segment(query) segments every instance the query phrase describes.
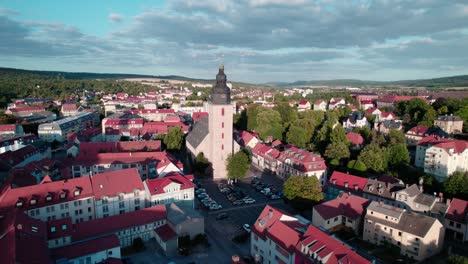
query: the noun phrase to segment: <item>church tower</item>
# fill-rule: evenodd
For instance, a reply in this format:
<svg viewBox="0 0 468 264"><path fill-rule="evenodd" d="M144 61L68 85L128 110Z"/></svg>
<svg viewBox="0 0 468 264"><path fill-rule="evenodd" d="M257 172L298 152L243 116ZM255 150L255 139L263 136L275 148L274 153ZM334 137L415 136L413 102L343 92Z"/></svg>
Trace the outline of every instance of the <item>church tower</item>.
<svg viewBox="0 0 468 264"><path fill-rule="evenodd" d="M211 161L213 170L213 179L227 178L226 162L228 155L233 153L233 106L231 102L231 92L227 84L227 78L224 72L224 66L220 65L216 79L216 83L211 92L211 98L207 106L209 122L208 121L210 142Z"/></svg>

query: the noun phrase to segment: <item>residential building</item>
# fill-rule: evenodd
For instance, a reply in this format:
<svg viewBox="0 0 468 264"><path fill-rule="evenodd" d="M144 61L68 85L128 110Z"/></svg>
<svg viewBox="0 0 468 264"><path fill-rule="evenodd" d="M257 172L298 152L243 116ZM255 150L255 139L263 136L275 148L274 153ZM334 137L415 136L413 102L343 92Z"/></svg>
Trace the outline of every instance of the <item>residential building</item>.
<svg viewBox="0 0 468 264"><path fill-rule="evenodd" d="M376 125L375 126L375 130L385 135L388 135L392 129L397 130L399 131L403 129L403 122L400 120L385 120L374 124Z"/></svg>
<svg viewBox="0 0 468 264"><path fill-rule="evenodd" d="M327 102L324 100L318 100L314 102L313 110L326 111L327 109Z"/></svg>
<svg viewBox="0 0 468 264"><path fill-rule="evenodd" d="M39 138L49 142L57 141L62 142L66 141L66 136L70 133L78 132L87 128L92 127L98 125L99 121L99 115L94 112L82 112L70 117L69 117L56 121L39 125L38 132Z"/></svg>
<svg viewBox="0 0 468 264"><path fill-rule="evenodd" d="M185 176L179 173L173 173L165 177L161 178L145 179L144 184L147 196L146 198L150 206L161 204L168 204L172 203L185 204L194 207L194 192L195 184L190 180L193 179L193 175L187 175Z"/></svg>
<svg viewBox="0 0 468 264"><path fill-rule="evenodd" d="M426 214L430 214L430 213L436 205L437 199L435 196L423 193L423 182L421 181L419 185L413 184L409 186L408 185L403 189L398 190L392 193L392 197L395 199L396 203L394 206L400 207L407 210Z"/></svg>
<svg viewBox="0 0 468 264"><path fill-rule="evenodd" d="M298 102L298 110L299 112L309 110L311 109L311 105L309 101L305 100L302 100Z"/></svg>
<svg viewBox="0 0 468 264"><path fill-rule="evenodd" d="M72 161L71 172L73 177L87 176L99 173L130 168L137 168L138 172L143 179L149 178L162 177L168 173L173 172L182 172L183 168L183 164L169 153L164 151L162 152L150 152L106 153L99 153L91 155L80 154Z"/></svg>
<svg viewBox="0 0 468 264"><path fill-rule="evenodd" d="M356 234L360 234L362 221L366 208L370 202L369 200L361 197L345 193L340 193L337 198L317 205L313 207L312 220L313 225L332 231L336 231L343 227L352 229Z"/></svg>
<svg viewBox="0 0 468 264"><path fill-rule="evenodd" d="M146 207L146 201L147 195L145 187L136 168L129 168L131 169L126 169L101 173L90 176L94 195L95 213L96 218L103 218L111 216L139 210Z"/></svg>
<svg viewBox="0 0 468 264"><path fill-rule="evenodd" d="M343 122L343 129L344 127L346 131L350 131L354 128L370 127L370 125L366 118L362 113L358 112L353 112L353 113L349 115L347 119Z"/></svg>
<svg viewBox="0 0 468 264"><path fill-rule="evenodd" d="M318 155L303 149L297 147L292 145L286 145L284 149L280 154L277 159L277 173L281 178L286 179L292 175L297 175L301 176L312 177L312 176L317 178L322 187L326 185L326 173L327 167L323 158Z"/></svg>
<svg viewBox="0 0 468 264"><path fill-rule="evenodd" d="M341 107L345 107L346 105L346 100L343 98L331 98L329 102L328 108L329 110L333 110Z"/></svg>
<svg viewBox="0 0 468 264"><path fill-rule="evenodd" d="M75 103L65 103L67 104L62 104L61 109L61 115L66 117L73 116L79 113L78 107L77 107Z"/></svg>
<svg viewBox="0 0 468 264"><path fill-rule="evenodd" d="M146 122L160 122L165 121L166 117L169 115L174 115L175 111L172 109L140 109L136 110L128 110L124 111L124 113L133 115L141 117Z"/></svg>
<svg viewBox="0 0 468 264"><path fill-rule="evenodd" d="M155 229L164 225L167 223L167 214L166 207L162 205L158 205L126 213L93 220L80 223L74 226L74 231L71 238L72 243L79 241L95 239L100 237L112 235L117 235L121 247L131 246L133 242L136 238L141 238L144 242L156 237Z"/></svg>
<svg viewBox="0 0 468 264"><path fill-rule="evenodd" d="M143 127L143 118L136 115L125 113L116 113L107 117L102 120L102 133L105 137L107 141L112 141L113 135L117 135L118 137L125 136L131 137L132 136L138 138L139 132ZM108 135L110 136L108 139Z"/></svg>
<svg viewBox="0 0 468 264"><path fill-rule="evenodd" d="M211 162L213 171L213 178L218 179L227 178L226 161L229 155L235 153L239 146L233 141L233 114L235 110L235 103L231 102L231 89L226 85L227 78L224 72L224 66L220 66L219 71L216 77L216 83L211 92L211 99L207 104L208 116L203 117L202 119L194 124L192 129L186 138L186 146L193 160L199 153L203 153L206 158Z"/></svg>
<svg viewBox="0 0 468 264"><path fill-rule="evenodd" d="M464 242L468 241L468 202L460 199L455 198L451 201L448 201L449 204L448 209L443 220L445 228L447 233L447 237L451 239Z"/></svg>
<svg viewBox="0 0 468 264"><path fill-rule="evenodd" d="M425 172L434 175L438 181L444 181L452 174L456 171L459 171L463 172L468 171L468 141L459 140L443 139L432 136L420 140L417 147L416 154L415 165L418 167L423 167Z"/></svg>
<svg viewBox="0 0 468 264"><path fill-rule="evenodd" d="M416 146L417 144L422 138L433 135L440 138L447 138L450 136L440 128L438 127L431 127L419 125L412 128L406 132L405 136L407 140L407 144L410 146Z"/></svg>
<svg viewBox="0 0 468 264"><path fill-rule="evenodd" d="M84 178L77 178L59 181L54 181L46 180L37 185L15 188L8 186L4 192L0 196L0 208L15 208L26 213L30 217L44 221L48 221L70 217L73 223L91 220L95 218L94 207L94 195L90 179L86 177Z"/></svg>
<svg viewBox="0 0 468 264"><path fill-rule="evenodd" d="M189 236L193 240L197 235L201 235L205 234L205 226L204 217L196 210L191 206L178 203L171 203L166 205L167 213L167 220L168 224L176 233L178 237Z"/></svg>
<svg viewBox="0 0 468 264"><path fill-rule="evenodd" d="M373 108L374 106L374 100L368 99L366 100L362 100L358 101L361 109L363 110L367 110Z"/></svg>
<svg viewBox="0 0 468 264"><path fill-rule="evenodd" d="M368 116L374 116L376 120L377 120L380 115L382 114L381 110L377 109L379 108L371 107L373 108L370 108L366 110L365 111L365 115Z"/></svg>
<svg viewBox="0 0 468 264"><path fill-rule="evenodd" d="M383 243L389 243L400 248L401 254L417 261L421 261L439 253L442 250L445 230L441 222L434 218L424 215L407 212L403 209L373 201L368 207L364 222L363 235L363 240L379 245Z"/></svg>
<svg viewBox="0 0 468 264"><path fill-rule="evenodd" d="M347 246L331 237L313 225L311 225L303 219L289 215L283 211L274 207L267 205L256 220L252 228L251 235L251 243L250 254L260 263L279 263L283 264L304 263L321 263L325 264L338 263L345 263L362 264L370 262L356 253Z"/></svg>
<svg viewBox="0 0 468 264"><path fill-rule="evenodd" d="M437 120L434 120L434 126L440 127L442 130L449 134L461 134L463 131L463 120L458 116L449 115L451 116L444 115L446 116L439 116Z"/></svg>
<svg viewBox="0 0 468 264"><path fill-rule="evenodd" d="M376 100L377 106L378 108L382 108L393 109L394 105L394 103L401 101L408 101L412 99L420 99L427 103L428 103L428 100L424 97L426 96L406 96L390 95L386 95Z"/></svg>
<svg viewBox="0 0 468 264"><path fill-rule="evenodd" d="M23 145L24 147L18 146L23 144L18 143L18 145L13 145L10 149L14 150L8 150L0 154L0 159L8 169L14 168L23 167L32 162L41 160L47 158L51 159L51 149L49 144L43 141L37 140L39 141L32 142L27 145Z"/></svg>
<svg viewBox="0 0 468 264"><path fill-rule="evenodd" d="M3 124L5 125L0 125L0 136L8 135L11 136L22 136L24 135L24 131L22 125L18 124Z"/></svg>
<svg viewBox="0 0 468 264"><path fill-rule="evenodd" d="M255 167L261 171L265 171L273 173L277 173L278 163L278 159L280 152L276 149L262 143L257 143L252 150L252 160L251 164Z"/></svg>
<svg viewBox="0 0 468 264"><path fill-rule="evenodd" d="M258 138L254 134L247 131L236 131L235 135L235 139L239 145L250 150L251 150L260 142Z"/></svg>
<svg viewBox="0 0 468 264"><path fill-rule="evenodd" d="M327 191L325 195L325 200L332 200L336 198L342 192L350 193L359 196L363 197L363 191L367 183L367 179L349 174L336 171L334 171L331 176L328 183L327 187Z"/></svg>

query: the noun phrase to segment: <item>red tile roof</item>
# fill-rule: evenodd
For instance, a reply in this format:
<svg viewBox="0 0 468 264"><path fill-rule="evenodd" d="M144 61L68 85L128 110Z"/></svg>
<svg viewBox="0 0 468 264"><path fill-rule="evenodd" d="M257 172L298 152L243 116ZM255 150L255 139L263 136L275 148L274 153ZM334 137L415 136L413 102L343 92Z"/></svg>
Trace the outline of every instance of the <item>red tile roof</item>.
<svg viewBox="0 0 468 264"><path fill-rule="evenodd" d="M183 123L179 121L175 122L149 122L145 123L141 131L141 134L166 134L171 127L181 127L182 131L187 132L188 132L189 128L188 126Z"/></svg>
<svg viewBox="0 0 468 264"><path fill-rule="evenodd" d="M390 95L386 95L376 101L391 103L402 101L408 101L412 99L418 98L421 99L427 103L428 102L425 96L406 96Z"/></svg>
<svg viewBox="0 0 468 264"><path fill-rule="evenodd" d="M94 193L95 198L98 200L105 196L111 197L118 196L119 193L131 193L138 189L138 190L142 191L144 190L144 186L137 169L135 168L129 168L131 169L126 169L106 172L97 174L91 176L91 180L92 186Z"/></svg>
<svg viewBox="0 0 468 264"><path fill-rule="evenodd" d="M329 181L329 185L346 191L361 193L365 187L367 183L367 178L364 178L344 173L336 171L334 171Z"/></svg>
<svg viewBox="0 0 468 264"><path fill-rule="evenodd" d="M363 137L358 133L350 132L348 134L347 132L346 138L352 143L350 144L357 145L363 145L364 141Z"/></svg>
<svg viewBox="0 0 468 264"><path fill-rule="evenodd" d="M155 195L165 193L164 188L170 184L174 183L180 185L180 189L183 190L193 188L195 188L195 184L190 180L184 176L183 176L179 174L178 175L168 176L161 178L149 179L145 180L146 185L148 188L151 195Z"/></svg>
<svg viewBox="0 0 468 264"><path fill-rule="evenodd" d="M19 107L10 109L10 110L12 113L23 112L39 112L44 111L46 110L42 107L31 107L27 106L25 107Z"/></svg>
<svg viewBox="0 0 468 264"><path fill-rule="evenodd" d="M87 198L93 196L93 192L90 179L86 177L81 178L75 178L67 180L44 183L25 187L15 188L8 187L5 193L0 198L0 207L17 207L17 202L23 205L18 207L23 210L27 210L74 200ZM34 204L30 204L32 200L36 200Z"/></svg>
<svg viewBox="0 0 468 264"><path fill-rule="evenodd" d="M77 107L76 104L63 104L61 110L63 112L68 111L66 112L77 111Z"/></svg>
<svg viewBox="0 0 468 264"><path fill-rule="evenodd" d="M173 109L142 109L140 110L133 110L125 111L125 113L136 114L173 114L175 113L175 110Z"/></svg>
<svg viewBox="0 0 468 264"><path fill-rule="evenodd" d="M429 127L427 126L417 125L419 126L416 126L407 131L407 134L413 135L424 136L429 129Z"/></svg>
<svg viewBox="0 0 468 264"><path fill-rule="evenodd" d="M118 231L147 224L165 220L167 216L166 207L163 205L156 205L156 206L145 208L143 209L109 217L87 221L76 224L72 238L73 241L79 241L84 239L96 237L109 234L113 234Z"/></svg>
<svg viewBox="0 0 468 264"><path fill-rule="evenodd" d="M449 150L452 149L454 154L459 154L464 152L468 147L468 141L460 140L447 139L438 137L434 135L430 135L430 136L425 137L420 140L417 145L422 146L431 146L444 149L445 150L450 154Z"/></svg>
<svg viewBox="0 0 468 264"><path fill-rule="evenodd" d="M16 125L14 124L3 124L5 125L0 125L0 132L15 132L16 128Z"/></svg>
<svg viewBox="0 0 468 264"><path fill-rule="evenodd" d="M196 112L192 113L192 119L194 123L202 119L203 117L208 116L208 112Z"/></svg>
<svg viewBox="0 0 468 264"><path fill-rule="evenodd" d="M314 210L326 220L332 218L342 215L352 219L356 219L360 218L363 214L369 203L369 200L364 198L352 195L345 193L343 193L335 199L318 205L314 206Z"/></svg>
<svg viewBox="0 0 468 264"><path fill-rule="evenodd" d="M294 168L298 170L303 172L320 171L327 169L324 159L318 155L303 149L297 147L292 145L286 145L285 150L280 153L278 160L284 163L287 159L292 163Z"/></svg>
<svg viewBox="0 0 468 264"><path fill-rule="evenodd" d="M371 109L367 109L365 112L366 115L373 115L377 114L374 112L382 112L377 108L369 108Z"/></svg>
<svg viewBox="0 0 468 264"><path fill-rule="evenodd" d="M171 155L164 151L162 152L140 152L118 153L101 153L90 155L83 155L79 154L73 161L74 166L75 165L90 166L100 164L128 164L132 163L147 164L155 162L159 162L158 166L165 164L169 161L175 164L179 167L181 163Z"/></svg>
<svg viewBox="0 0 468 264"><path fill-rule="evenodd" d="M176 114L168 114L170 115L166 115L164 119L164 122L179 122L181 121L178 115Z"/></svg>
<svg viewBox="0 0 468 264"><path fill-rule="evenodd" d="M328 264L336 264L340 263L355 264L370 264L371 262L359 255L341 242L328 235L315 226L310 225L306 232L305 232L303 240L296 246L296 263L316 263L309 260L309 256L313 256L314 252L321 259L321 263ZM308 248L308 253L302 253L302 247Z"/></svg>
<svg viewBox="0 0 468 264"><path fill-rule="evenodd" d="M52 250L51 254L53 258L57 260L62 259L72 259L91 254L96 253L110 249L120 247L120 241L116 235L110 235L108 236L102 237L91 240L87 240L76 243L63 247L57 248Z"/></svg>
<svg viewBox="0 0 468 264"><path fill-rule="evenodd" d="M381 115L382 118L389 118L391 116L394 120L395 116L392 112L382 112Z"/></svg>
<svg viewBox="0 0 468 264"><path fill-rule="evenodd" d="M130 141L108 142L84 142L80 143L80 154L88 155L92 154L96 154L102 152L128 152L132 151L137 152L148 151L148 150L152 151L156 151L160 150L161 146L161 140L155 140L153 141Z"/></svg>
<svg viewBox="0 0 468 264"><path fill-rule="evenodd" d="M104 124L105 126L124 125L143 125L143 119L141 118L136 118L132 119L107 119Z"/></svg>
<svg viewBox="0 0 468 264"><path fill-rule="evenodd" d="M327 103L323 100L317 100L313 103L316 105L322 104L323 103Z"/></svg>
<svg viewBox="0 0 468 264"><path fill-rule="evenodd" d="M451 201L451 202L447 212L445 216L445 218L461 223L468 223L468 201L463 200L455 198Z"/></svg>
<svg viewBox="0 0 468 264"><path fill-rule="evenodd" d="M177 235L173 229L167 224L157 228L154 230L159 237L165 242L166 242L177 237Z"/></svg>
<svg viewBox="0 0 468 264"><path fill-rule="evenodd" d="M307 105L305 104L310 103L306 100L302 100L298 102L298 105Z"/></svg>
<svg viewBox="0 0 468 264"><path fill-rule="evenodd" d="M279 157L280 153L277 149L271 147L261 143L257 143L253 149L252 148L252 153L256 155L260 156L271 161L274 160L275 160Z"/></svg>

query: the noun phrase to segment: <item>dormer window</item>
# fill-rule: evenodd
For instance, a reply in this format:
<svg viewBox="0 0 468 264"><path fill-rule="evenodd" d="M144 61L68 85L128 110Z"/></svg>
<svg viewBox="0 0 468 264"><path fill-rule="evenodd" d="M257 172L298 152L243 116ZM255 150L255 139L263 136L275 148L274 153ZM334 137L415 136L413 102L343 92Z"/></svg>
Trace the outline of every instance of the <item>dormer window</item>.
<svg viewBox="0 0 468 264"><path fill-rule="evenodd" d="M74 191L74 196L79 196L81 192L82 191L78 188L77 187Z"/></svg>
<svg viewBox="0 0 468 264"><path fill-rule="evenodd" d="M18 200L16 204L17 207L22 207L23 205L23 200Z"/></svg>
<svg viewBox="0 0 468 264"><path fill-rule="evenodd" d="M347 188L348 188L348 184L349 183L345 182L344 187Z"/></svg>
<svg viewBox="0 0 468 264"><path fill-rule="evenodd" d="M336 179L333 180L333 185L336 185Z"/></svg>
<svg viewBox="0 0 468 264"><path fill-rule="evenodd" d="M50 230L51 233L55 233L56 229L55 225L54 227L53 225Z"/></svg>
<svg viewBox="0 0 468 264"><path fill-rule="evenodd" d="M46 201L51 201L52 200L52 196L51 195L47 195L46 197Z"/></svg>
<svg viewBox="0 0 468 264"><path fill-rule="evenodd" d="M60 199L65 199L66 197L66 192L62 192L60 195Z"/></svg>
<svg viewBox="0 0 468 264"><path fill-rule="evenodd" d="M30 202L31 205L35 205L37 202L37 200L35 199L31 199Z"/></svg>

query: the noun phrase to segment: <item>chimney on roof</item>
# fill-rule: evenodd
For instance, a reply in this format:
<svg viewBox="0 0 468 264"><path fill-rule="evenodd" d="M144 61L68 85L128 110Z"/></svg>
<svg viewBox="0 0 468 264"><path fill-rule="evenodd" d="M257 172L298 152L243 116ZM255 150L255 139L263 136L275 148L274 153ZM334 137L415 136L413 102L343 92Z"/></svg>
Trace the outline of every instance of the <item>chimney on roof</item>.
<svg viewBox="0 0 468 264"><path fill-rule="evenodd" d="M270 208L268 213L268 217L271 218L272 218L273 214L273 210Z"/></svg>
<svg viewBox="0 0 468 264"><path fill-rule="evenodd" d="M446 205L449 206L450 206L451 202L451 200L449 199L446 200Z"/></svg>
<svg viewBox="0 0 468 264"><path fill-rule="evenodd" d="M422 194L423 191L423 185L424 181L423 177L420 177L419 182L419 189Z"/></svg>

